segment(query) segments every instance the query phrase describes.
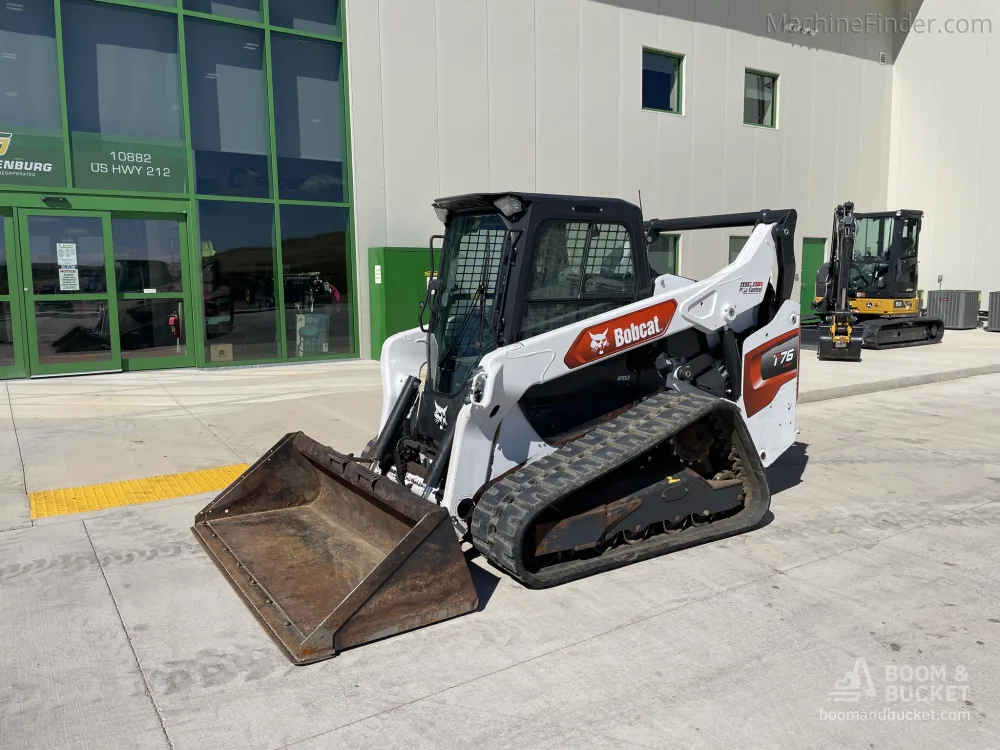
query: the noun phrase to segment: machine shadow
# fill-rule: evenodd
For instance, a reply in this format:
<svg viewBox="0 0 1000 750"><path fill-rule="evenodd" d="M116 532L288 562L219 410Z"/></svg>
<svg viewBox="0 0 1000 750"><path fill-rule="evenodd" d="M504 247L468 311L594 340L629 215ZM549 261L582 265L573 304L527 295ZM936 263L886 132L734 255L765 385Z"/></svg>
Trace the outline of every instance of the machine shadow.
<svg viewBox="0 0 1000 750"><path fill-rule="evenodd" d="M464 554L478 599L477 613L484 610L500 582L500 577L492 572L472 562L475 558L480 557L480 553L473 548L465 550Z"/></svg>
<svg viewBox="0 0 1000 750"><path fill-rule="evenodd" d="M802 476L809 459L807 450L808 444L796 441L778 460L767 469L767 475L772 494L777 494L796 486L802 482Z"/></svg>

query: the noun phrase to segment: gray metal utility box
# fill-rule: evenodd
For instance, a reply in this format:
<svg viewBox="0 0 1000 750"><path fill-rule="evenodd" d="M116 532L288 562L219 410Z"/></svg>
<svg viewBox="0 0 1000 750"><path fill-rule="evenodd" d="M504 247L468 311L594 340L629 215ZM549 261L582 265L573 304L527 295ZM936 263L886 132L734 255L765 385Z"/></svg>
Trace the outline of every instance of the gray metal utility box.
<svg viewBox="0 0 1000 750"><path fill-rule="evenodd" d="M993 332L1000 332L1000 290L989 294L989 312L987 326L987 330Z"/></svg>
<svg viewBox="0 0 1000 750"><path fill-rule="evenodd" d="M941 290L927 292L927 317L943 319L945 329L956 329L961 330L978 328L978 321L980 292L973 290Z"/></svg>

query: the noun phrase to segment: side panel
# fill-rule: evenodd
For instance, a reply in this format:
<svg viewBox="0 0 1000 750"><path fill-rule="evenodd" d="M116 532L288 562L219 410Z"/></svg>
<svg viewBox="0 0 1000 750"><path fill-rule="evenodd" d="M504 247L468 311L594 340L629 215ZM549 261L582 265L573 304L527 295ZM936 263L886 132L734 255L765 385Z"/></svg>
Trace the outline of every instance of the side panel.
<svg viewBox="0 0 1000 750"><path fill-rule="evenodd" d="M426 363L427 349L426 339L427 334L418 328L393 335L386 340L382 348L380 363L380 372L383 391L383 406L379 426L379 432L383 428L407 378L411 376L421 378L421 370Z"/></svg>
<svg viewBox="0 0 1000 750"><path fill-rule="evenodd" d="M775 318L766 326L747 338L743 346L743 387L739 405L763 465L768 466L795 442L801 331L797 301L789 300L783 304Z"/></svg>

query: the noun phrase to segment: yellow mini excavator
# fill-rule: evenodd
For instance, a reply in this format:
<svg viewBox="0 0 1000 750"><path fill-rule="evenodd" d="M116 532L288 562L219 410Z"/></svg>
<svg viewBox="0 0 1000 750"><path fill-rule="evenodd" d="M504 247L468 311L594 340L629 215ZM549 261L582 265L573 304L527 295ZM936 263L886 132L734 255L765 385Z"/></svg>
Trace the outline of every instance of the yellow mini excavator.
<svg viewBox="0 0 1000 750"><path fill-rule="evenodd" d="M944 325L942 320L921 315L917 290L919 239L923 212L910 210L863 214L855 213L853 203L846 202L835 209L829 262L822 264L817 274L815 299L812 306L824 322L817 356L822 360L860 361L862 349L887 349L938 343L943 339Z"/></svg>
<svg viewBox="0 0 1000 750"><path fill-rule="evenodd" d="M419 326L388 338L381 352L383 403L379 432L360 456L342 454L299 433L288 434L195 517L195 536L270 636L296 665L317 661L348 648L476 610L478 599L465 555L474 553L529 588L549 587L756 528L769 508L770 492L765 471L795 441L800 329L798 303L793 300L795 210L643 222L640 208L623 200L519 193L466 195L435 201L434 208L445 227L439 274L430 283ZM731 264L702 281L652 273L646 249L660 234L733 227L753 228L743 250Z"/></svg>

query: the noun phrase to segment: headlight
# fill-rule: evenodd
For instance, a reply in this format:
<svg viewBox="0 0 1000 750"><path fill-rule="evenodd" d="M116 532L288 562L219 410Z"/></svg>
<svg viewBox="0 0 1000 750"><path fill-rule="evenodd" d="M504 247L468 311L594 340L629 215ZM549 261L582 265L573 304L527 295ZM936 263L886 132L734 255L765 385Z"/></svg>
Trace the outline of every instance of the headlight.
<svg viewBox="0 0 1000 750"><path fill-rule="evenodd" d="M494 201L494 205L508 218L509 218L523 210L523 204L517 197L508 195L499 198Z"/></svg>
<svg viewBox="0 0 1000 750"><path fill-rule="evenodd" d="M438 219L442 224L446 224L449 212L446 208L439 206L434 205L434 209L435 213Z"/></svg>

